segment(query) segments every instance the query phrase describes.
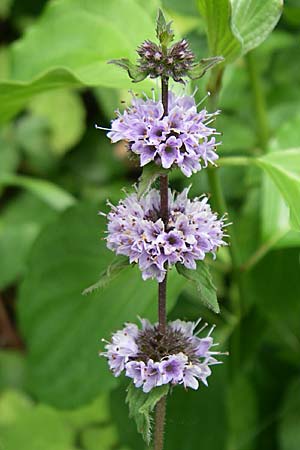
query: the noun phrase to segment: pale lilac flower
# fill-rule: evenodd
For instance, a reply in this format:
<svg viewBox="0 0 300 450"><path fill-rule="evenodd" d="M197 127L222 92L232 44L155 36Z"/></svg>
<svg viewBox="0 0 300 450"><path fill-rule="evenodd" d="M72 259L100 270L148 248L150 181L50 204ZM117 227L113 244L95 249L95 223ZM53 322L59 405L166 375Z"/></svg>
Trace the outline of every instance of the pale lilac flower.
<svg viewBox="0 0 300 450"><path fill-rule="evenodd" d="M166 226L159 216L160 195L158 191L153 189L139 200L135 193L128 196L116 206L110 205L112 209L107 216L108 224L107 247L117 253L128 256L130 263L137 263L142 273L143 279L154 278L159 282L163 281L167 269L177 263L182 264L189 269L196 269L196 261L204 259L207 253L215 254L219 247L227 244L224 240L224 218L218 219L216 214L212 212L206 197L192 199L188 199L188 189L177 195L173 194L169 190L169 219Z"/></svg>
<svg viewBox="0 0 300 450"><path fill-rule="evenodd" d="M206 328L207 324L195 333L200 320L196 322L186 322L179 320L168 323L165 333L161 334L157 324L151 324L147 319L141 319L141 330L135 324L128 324L122 329L113 334L110 342L106 344L105 351L100 354L108 359L109 366L116 378L123 372L134 384L137 388L141 387L146 394L156 387L167 384L173 385L182 385L186 388L198 389L200 382L207 386L207 379L211 372L210 366L222 363L215 357L224 353L213 351L214 343L211 334L214 328L212 327L206 337L201 338L197 335ZM129 335L127 330L134 331Z"/></svg>
<svg viewBox="0 0 300 450"><path fill-rule="evenodd" d="M193 96L177 96L169 91L169 111L167 116L163 117L163 109L161 101L157 101L146 98L140 99L133 96L131 107L125 110L123 114L117 112L118 116L112 123L108 136L113 143L123 140L128 141L130 151L139 156L141 167L152 161L166 169L177 167L188 177L214 161L218 158L216 151L217 144L214 135L218 134L215 128L208 126L220 111L210 114L204 108L199 113Z"/></svg>

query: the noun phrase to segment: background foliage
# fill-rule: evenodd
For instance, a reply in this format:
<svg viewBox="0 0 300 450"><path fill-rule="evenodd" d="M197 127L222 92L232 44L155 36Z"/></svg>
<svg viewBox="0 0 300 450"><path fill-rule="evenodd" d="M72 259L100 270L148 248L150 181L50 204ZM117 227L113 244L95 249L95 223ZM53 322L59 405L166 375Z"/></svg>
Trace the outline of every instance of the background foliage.
<svg viewBox="0 0 300 450"><path fill-rule="evenodd" d="M153 38L155 18L160 5L174 22L177 35L189 38L194 52L200 57L222 54L225 58L223 84L217 104L222 110L217 127L223 132L219 174L232 225L230 233L236 235L238 272L232 270L229 249L220 252L216 262L211 265L213 279L217 289L221 313L216 314L201 303L198 290L172 271L169 282L168 305L171 318L197 319L199 315L218 326L216 333L223 349L230 347L232 353L224 365L215 369L208 387L192 393L176 388L168 400L167 449L188 450L199 447L212 450L298 450L300 445L300 319L299 249L300 245L300 115L299 111L300 5L298 0L286 0L280 21L272 33L281 13L281 1L203 0L182 2L178 0L110 0L64 0L42 1L0 0L0 7L0 328L0 450L142 450L143 444L128 416L125 380L115 380L97 354L102 345L100 339L138 315L156 318L156 284L143 281L135 268L126 268L104 289L84 298L80 292L95 282L113 257L102 240L105 223L96 213L105 207L106 198L118 201L123 185L129 190L141 172L128 160L123 144L112 146L104 134L94 129L95 123L107 126L121 100L129 100L128 89L148 92L153 84L149 81L133 86L122 71L105 63L110 58L133 57L136 46L145 38ZM205 170L187 180L174 170L170 181L177 190L192 182L192 195L210 191ZM197 97L201 99L214 80L214 73L199 81ZM237 274L243 289L242 310L238 303Z"/></svg>

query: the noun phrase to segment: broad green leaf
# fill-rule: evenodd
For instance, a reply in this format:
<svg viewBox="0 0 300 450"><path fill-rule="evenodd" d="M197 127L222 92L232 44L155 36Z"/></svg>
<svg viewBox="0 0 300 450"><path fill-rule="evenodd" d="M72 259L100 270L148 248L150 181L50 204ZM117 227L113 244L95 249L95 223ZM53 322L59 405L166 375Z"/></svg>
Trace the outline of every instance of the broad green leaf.
<svg viewBox="0 0 300 450"><path fill-rule="evenodd" d="M228 420L229 424L228 443L228 450L235 450L238 448L241 450L252 450L255 446L255 438L259 427L258 422L258 413L256 391L254 387L251 383L246 374L242 373L232 381L228 388L227 400Z"/></svg>
<svg viewBox="0 0 300 450"><path fill-rule="evenodd" d="M198 0L198 5L200 12L204 19L207 31L209 46L212 55L222 55L226 60L226 62L230 62L258 46L266 39L277 23L281 15L283 3L281 0Z"/></svg>
<svg viewBox="0 0 300 450"><path fill-rule="evenodd" d="M0 288L2 289L10 285L23 275L26 269L26 261L32 245L39 233L41 229L54 219L58 215L56 211L38 198L28 193L24 193L15 197L13 201L9 203L3 209L0 221L0 259L6 262L1 266L0 277Z"/></svg>
<svg viewBox="0 0 300 450"><path fill-rule="evenodd" d="M118 276L122 270L129 266L129 258L121 255L116 257L100 275L100 279L94 284L87 288L83 292L83 296L91 293L98 289L102 289L108 286L108 284L112 282L114 278Z"/></svg>
<svg viewBox="0 0 300 450"><path fill-rule="evenodd" d="M199 301L212 310L216 313L220 312L216 294L216 288L213 282L209 269L208 265L203 261L197 261L197 266L196 270L192 270L188 269L181 264L176 263L176 268L179 274L195 284L199 297Z"/></svg>
<svg viewBox="0 0 300 450"><path fill-rule="evenodd" d="M148 445L151 441L152 429L152 422L153 420L151 416L154 409L156 405L160 399L168 394L169 386L165 385L158 387L152 390L147 394L143 393L142 388L137 388L131 383L128 388L127 392L126 403L128 403L129 409L129 413L130 417L134 419L136 423L138 432L142 434L143 438Z"/></svg>
<svg viewBox="0 0 300 450"><path fill-rule="evenodd" d="M231 0L232 6L232 14L231 27L234 33L242 44L242 53L244 54L260 45L269 35L276 25L281 15L283 8L283 0Z"/></svg>
<svg viewBox="0 0 300 450"><path fill-rule="evenodd" d="M242 45L238 38L234 34L230 26L230 22L232 17L232 8L230 0L198 0L198 8L204 20L207 34L209 47L211 55L219 55L224 57L226 61L225 62L231 61L241 54L242 50Z"/></svg>
<svg viewBox="0 0 300 450"><path fill-rule="evenodd" d="M189 389L186 390L181 387L176 387L171 395L168 396L167 405L167 418L166 449L171 450L175 449L190 450L200 448L214 450L222 450L226 448L227 430L226 392L226 364L212 367L212 374L208 381L210 387L201 386L196 392Z"/></svg>
<svg viewBox="0 0 300 450"><path fill-rule="evenodd" d="M0 130L0 175L4 173L13 173L17 169L20 159L19 149L17 147L14 137L14 132L12 127L6 127Z"/></svg>
<svg viewBox="0 0 300 450"><path fill-rule="evenodd" d="M153 281L143 282L139 269L130 267L126 269L106 288L87 297L81 295L82 290L93 282L112 260L114 256L113 252L108 251L103 239L105 226L104 218L97 215L98 206L81 204L64 212L57 220L41 233L32 250L27 274L21 288L18 304L19 320L28 351L29 367L29 390L39 399L64 408L76 406L87 402L102 392L107 392L116 384L116 380L109 371L106 360L97 355L104 348L100 338L108 339L111 333L122 327L125 321L136 321L138 315L147 317L151 320L156 319L157 299L157 283ZM168 308L173 307L182 287L181 278L173 270L168 281ZM85 384L81 380L89 380Z"/></svg>
<svg viewBox="0 0 300 450"><path fill-rule="evenodd" d="M24 394L20 392L13 390L8 389L1 392L0 397L0 428L12 424L26 415L32 409L33 405L32 401ZM0 434L1 437L1 431ZM1 439L0 442L1 445Z"/></svg>
<svg viewBox="0 0 300 450"><path fill-rule="evenodd" d="M300 331L299 326L300 304L299 300L300 296L300 287L299 280L300 276L299 255L299 249L282 249L278 250L274 250L264 257L251 271L248 275L248 294L251 298L251 300L271 324L271 336L272 342L282 353L281 357L290 360L298 365L300 353Z"/></svg>
<svg viewBox="0 0 300 450"><path fill-rule="evenodd" d="M270 248L273 247L277 248L299 246L300 244L300 233L291 229L289 217L289 208L278 188L267 174L264 174L262 188L262 210L261 214L262 220L262 242ZM280 124L270 144L269 153L276 151L288 150L290 148L296 147L300 145L300 140L298 130L300 123L300 114L295 114L289 121L282 117Z"/></svg>
<svg viewBox="0 0 300 450"><path fill-rule="evenodd" d="M46 120L49 133L49 146L54 153L59 155L64 153L76 144L82 136L85 129L85 112L82 101L77 93L67 90L56 90L50 93L48 91L37 96L30 102L29 107L30 112L35 116L40 117Z"/></svg>
<svg viewBox="0 0 300 450"><path fill-rule="evenodd" d="M291 229L289 214L289 208L285 202L279 190L270 178L266 174L263 179L262 194L262 227L261 232L262 238L262 242L270 248L295 247L300 245L300 232Z"/></svg>
<svg viewBox="0 0 300 450"><path fill-rule="evenodd" d="M32 96L38 93L52 89L63 87L96 86L127 88L131 87L131 82L125 73L113 66L106 64L108 60L119 58L136 58L135 49L142 41L148 38L153 38L154 32L154 24L148 13L148 7L134 0L113 0L109 2L89 0L83 2L79 0L63 0L54 2L49 2L42 15L33 25L28 27L24 36L11 46L11 79L7 80L0 84L0 115L2 121L8 120L24 107ZM145 85L139 89L145 90Z"/></svg>
<svg viewBox="0 0 300 450"><path fill-rule="evenodd" d="M0 174L0 186L14 186L23 188L27 190L41 199L58 211L63 210L75 203L75 198L69 193L58 186L49 181L44 180L20 175Z"/></svg>
<svg viewBox="0 0 300 450"><path fill-rule="evenodd" d="M300 383L298 377L288 386L284 400L282 408L281 415L282 419L279 424L279 432L280 450L298 450L299 446L300 438L300 430L299 426L300 416Z"/></svg>
<svg viewBox="0 0 300 450"><path fill-rule="evenodd" d="M43 449L60 450L71 450L73 439L72 430L63 423L57 412L51 408L43 405L40 405L29 410L13 423L5 426L0 426L0 444L4 450L14 450L18 449L27 450L39 450Z"/></svg>
<svg viewBox="0 0 300 450"><path fill-rule="evenodd" d="M109 396L105 393L99 396L90 403L79 408L67 410L59 411L60 415L65 423L71 427L78 430L85 428L91 424L101 424L102 427L104 423L107 424L110 420Z"/></svg>
<svg viewBox="0 0 300 450"><path fill-rule="evenodd" d="M83 445L85 450L110 450L113 448L119 448L118 443L118 438L117 429L112 425L108 425L110 426L92 427L92 426L88 428L83 431L81 437L81 441Z"/></svg>
<svg viewBox="0 0 300 450"><path fill-rule="evenodd" d="M291 224L295 229L300 230L300 211L299 207L300 201L300 149L291 149L289 150L276 152L272 152L256 160L257 165L264 169L264 170L270 177L277 186L290 209Z"/></svg>

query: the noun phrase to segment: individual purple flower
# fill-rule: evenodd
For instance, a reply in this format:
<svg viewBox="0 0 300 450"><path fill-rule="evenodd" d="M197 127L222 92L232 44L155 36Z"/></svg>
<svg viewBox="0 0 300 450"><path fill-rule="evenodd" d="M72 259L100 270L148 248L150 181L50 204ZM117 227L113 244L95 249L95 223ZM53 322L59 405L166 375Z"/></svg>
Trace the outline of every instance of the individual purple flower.
<svg viewBox="0 0 300 450"><path fill-rule="evenodd" d="M109 366L116 378L123 372L134 384L138 388L142 388L146 394L154 388L165 384L176 385L182 385L186 388L198 389L200 382L207 386L207 379L211 372L210 366L222 363L215 357L224 353L213 351L215 344L211 336L214 326L210 330L206 337L201 338L197 335L209 325L204 325L200 330L196 331L200 320L196 322L186 322L179 320L168 323L164 335L159 330L158 324L151 324L147 319L141 319L141 330L135 325L126 324L125 328L113 334L110 342L106 344L105 351L99 354L107 358ZM124 350L130 348L132 352L126 352L124 357ZM135 330L128 336L128 329ZM128 339L132 339L132 343L128 346ZM115 370L116 361L118 366Z"/></svg>
<svg viewBox="0 0 300 450"><path fill-rule="evenodd" d="M188 177L210 163L214 164L218 156L216 152L217 143L215 137L218 133L215 128L209 126L219 111L209 114L205 108L198 112L193 95L176 96L173 92L169 92L169 106L168 115L164 117L162 103L153 99L133 97L131 106L126 109L123 114L117 112L118 117L112 123L108 136L113 143L123 140L127 141L130 151L139 156L141 167L153 162L167 169L177 167Z"/></svg>
<svg viewBox="0 0 300 450"><path fill-rule="evenodd" d="M176 264L182 264L189 269L196 269L196 260L203 260L208 253L214 254L220 246L225 245L224 236L224 218L218 219L216 214L212 212L206 197L198 198L192 200L188 199L188 189L177 195L169 192L169 219L165 225L159 214L160 201L159 192L155 188L139 200L135 193L128 196L116 206L111 205L111 211L107 214L108 222L107 247L117 253L128 256L130 263L137 263L142 273L143 279L154 278L159 282L163 281L167 269Z"/></svg>

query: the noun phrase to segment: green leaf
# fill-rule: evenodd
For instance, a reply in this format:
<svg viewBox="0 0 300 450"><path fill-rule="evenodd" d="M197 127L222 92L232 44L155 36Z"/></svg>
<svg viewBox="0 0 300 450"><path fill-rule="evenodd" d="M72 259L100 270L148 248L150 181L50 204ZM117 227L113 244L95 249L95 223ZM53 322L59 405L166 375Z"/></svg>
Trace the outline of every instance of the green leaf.
<svg viewBox="0 0 300 450"><path fill-rule="evenodd" d="M298 366L300 354L300 331L299 326L300 304L299 300L300 296L300 287L299 280L300 276L299 257L299 248L294 249L286 249L274 250L264 257L248 274L249 280L247 291L251 300L268 320L271 325L271 335L269 338L281 354L281 358L290 360Z"/></svg>
<svg viewBox="0 0 300 450"><path fill-rule="evenodd" d="M0 427L0 431L2 448L6 450L14 450L22 448L22 450L38 450L42 449L61 450L71 450L73 440L73 436L71 431L61 420L57 412L51 408L43 405L40 405L29 410L13 423L4 427Z"/></svg>
<svg viewBox="0 0 300 450"><path fill-rule="evenodd" d="M113 448L119 448L118 443L118 438L117 429L112 425L108 426L102 426L101 428L96 426L87 428L88 429L83 430L81 437L81 441L83 445L85 450L110 450Z"/></svg>
<svg viewBox="0 0 300 450"><path fill-rule="evenodd" d="M187 72L187 75L192 79L198 79L204 76L208 70L209 70L215 66L225 60L222 56L215 56L217 57L204 58L200 60L200 62L195 65L192 69Z"/></svg>
<svg viewBox="0 0 300 450"><path fill-rule="evenodd" d="M132 63L129 59L125 58L122 58L118 59L114 59L109 61L110 64L114 64L126 70L129 76L132 80L134 82L139 82L143 80L147 77L148 73L147 71L142 71L139 67L138 65Z"/></svg>
<svg viewBox="0 0 300 450"><path fill-rule="evenodd" d="M197 261L197 266L196 270L187 269L184 265L177 263L176 268L178 273L190 281L195 283L197 291L199 295L199 301L212 310L216 313L220 312L216 294L216 288L213 282L209 269L208 265L203 261Z"/></svg>
<svg viewBox="0 0 300 450"><path fill-rule="evenodd" d="M0 428L12 424L19 419L26 415L31 409L33 405L32 401L24 394L14 390L8 389L0 393ZM0 442L1 445L1 439Z"/></svg>
<svg viewBox="0 0 300 450"><path fill-rule="evenodd" d="M18 306L18 318L27 349L29 365L28 377L30 390L37 399L65 408L74 407L89 401L102 392L107 392L116 385L117 380L113 377L104 358L99 358L98 353L104 348L100 338L108 339L111 333L121 328L126 321L136 321L138 315L147 317L151 320L156 319L157 299L157 283L153 281L143 281L139 269L130 267L125 269L106 288L96 292L87 297L81 295L82 290L93 282L114 258L113 252L107 250L103 237L106 226L104 218L97 215L98 205L79 204L64 212L58 219L42 231L33 248L29 259L27 273L19 291ZM173 306L183 286L182 280L175 272L170 271L168 288L168 309Z"/></svg>
<svg viewBox="0 0 300 450"><path fill-rule="evenodd" d="M234 450L238 448L242 450L252 450L255 446L254 440L257 434L257 430L259 429L258 420L258 408L255 388L245 374L241 372L228 387L227 402L229 429L229 434L228 450Z"/></svg>
<svg viewBox="0 0 300 450"><path fill-rule="evenodd" d="M85 111L80 96L76 93L69 90L54 90L56 91L43 93L37 96L30 102L29 107L30 112L35 116L40 117L46 120L48 131L49 129L49 146L54 153L59 155L63 154L77 143L82 136L85 129Z"/></svg>
<svg viewBox="0 0 300 450"><path fill-rule="evenodd" d="M65 423L66 423L73 428L79 430L85 428L91 424L101 424L101 425L110 423L110 413L109 398L109 394L104 393L96 398L90 403L81 407L74 409L60 411L60 415Z"/></svg>
<svg viewBox="0 0 300 450"><path fill-rule="evenodd" d="M10 285L23 275L26 269L26 261L32 245L39 233L41 229L57 216L57 211L50 207L44 202L29 193L23 192L22 194L14 198L14 201L7 204L3 210L0 222L0 251L1 257L5 262L2 267L0 273L0 288L2 289Z"/></svg>
<svg viewBox="0 0 300 450"><path fill-rule="evenodd" d="M83 292L83 296L91 293L98 289L102 289L108 286L109 283L113 281L113 279L119 275L121 271L129 266L129 261L128 257L120 255L115 258L102 273L100 277L99 281L87 288Z"/></svg>
<svg viewBox="0 0 300 450"><path fill-rule="evenodd" d="M221 55L225 58L227 63L232 61L243 54L260 45L266 39L277 23L281 15L283 3L282 0L198 0L198 8L205 21L211 55Z"/></svg>
<svg viewBox="0 0 300 450"><path fill-rule="evenodd" d="M28 27L23 37L12 45L10 53L11 61L11 79L3 81L0 85L0 111L1 121L9 120L26 105L31 97L38 93L62 87L99 86L125 88L129 88L131 83L127 76L112 66L107 65L108 60L122 58L135 58L135 49L145 37L152 38L154 33L153 22L148 13L148 9L135 0L113 0L108 3L104 0L95 1L91 0L84 1L78 0L63 0L58 2L49 2L40 18ZM144 85L141 89L146 90Z"/></svg>
<svg viewBox="0 0 300 450"><path fill-rule="evenodd" d="M300 438L300 430L299 426L300 416L300 383L298 377L288 386L283 405L281 413L282 419L279 425L279 432L280 450L298 450L299 446Z"/></svg>
<svg viewBox="0 0 300 450"><path fill-rule="evenodd" d="M166 396L169 389L169 385L164 385L156 388L152 390L146 395L142 390L137 388L131 383L128 388L127 393L126 401L129 407L129 413L130 417L134 418L136 423L138 432L142 434L144 440L149 446L151 439L151 435L152 419L151 415L156 405L162 397Z"/></svg>
<svg viewBox="0 0 300 450"><path fill-rule="evenodd" d="M24 355L19 352L6 349L7 350L0 350L0 391L8 388L17 388L21 389L25 386L26 364Z"/></svg>
<svg viewBox="0 0 300 450"><path fill-rule="evenodd" d="M16 144L14 137L14 131L12 127L8 126L0 130L0 175L4 173L13 173L17 169L19 162L20 158L19 151Z"/></svg>
<svg viewBox="0 0 300 450"><path fill-rule="evenodd" d="M58 211L63 210L74 204L75 200L73 196L58 186L49 181L42 180L20 175L0 174L0 186L14 186L23 188L27 190L41 199Z"/></svg>
<svg viewBox="0 0 300 450"><path fill-rule="evenodd" d="M156 26L156 35L158 39L163 47L167 47L172 41L174 38L174 33L171 27L172 22L167 23L164 15L161 9L159 9Z"/></svg>
<svg viewBox="0 0 300 450"><path fill-rule="evenodd" d="M160 175L166 174L169 172L160 167L153 163L153 164L150 163L143 167L143 169L142 173L139 179L138 190L138 194L139 198L144 195L150 190L152 185Z"/></svg>
<svg viewBox="0 0 300 450"><path fill-rule="evenodd" d="M290 209L291 224L295 229L300 230L300 211L299 207L300 201L300 149L291 149L289 150L276 152L272 152L256 160L256 164L264 170L269 175L280 191Z"/></svg>

